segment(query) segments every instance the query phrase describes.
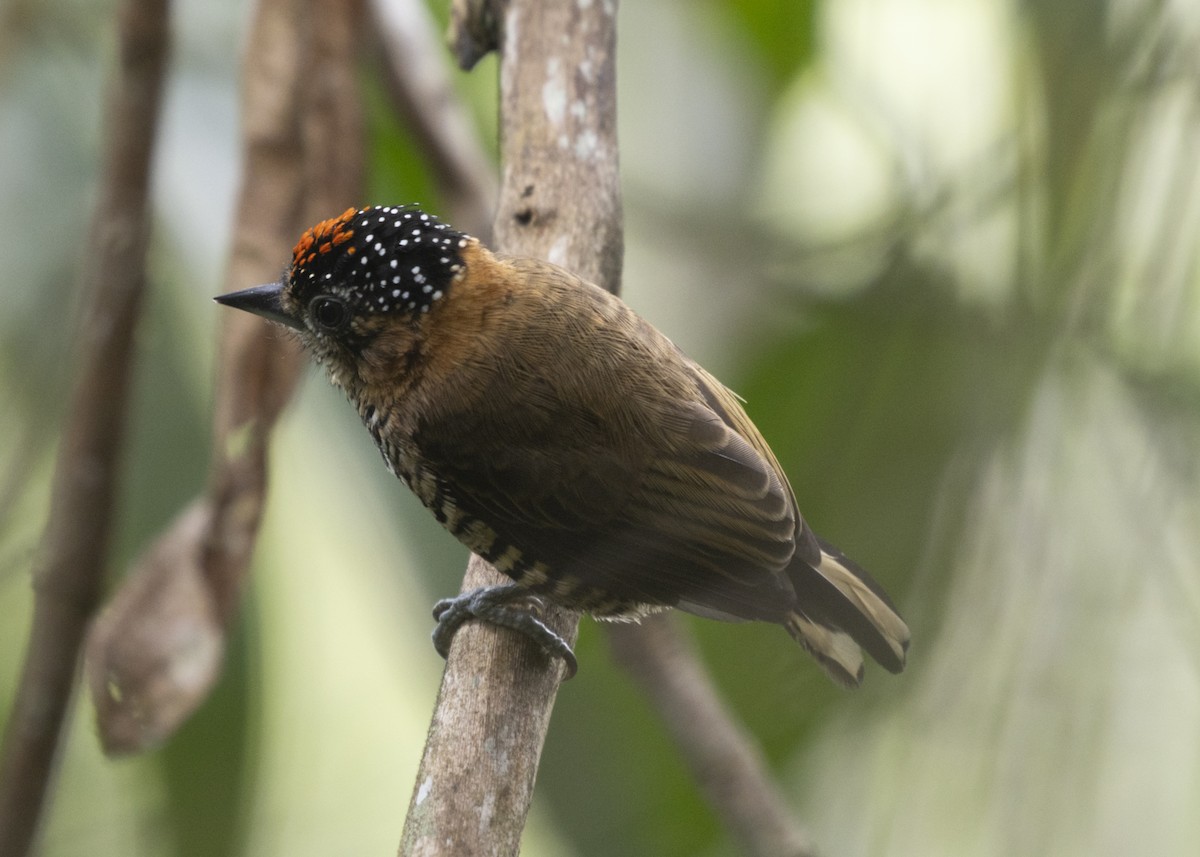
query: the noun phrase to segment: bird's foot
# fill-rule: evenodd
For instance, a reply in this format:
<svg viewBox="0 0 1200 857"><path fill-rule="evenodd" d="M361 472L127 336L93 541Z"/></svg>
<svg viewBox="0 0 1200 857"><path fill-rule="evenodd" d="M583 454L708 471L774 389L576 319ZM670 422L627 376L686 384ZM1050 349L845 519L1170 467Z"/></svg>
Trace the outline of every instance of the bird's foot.
<svg viewBox="0 0 1200 857"><path fill-rule="evenodd" d="M561 658L565 665L564 681L571 678L577 673L577 660L570 646L564 639L528 610L514 606L514 602L525 601L536 611L542 607L542 601L514 583L488 587L484 587L439 601L433 606L433 617L437 622L432 635L436 651L444 658L448 657L451 641L462 624L471 619L477 619L519 632L534 641L548 656Z"/></svg>

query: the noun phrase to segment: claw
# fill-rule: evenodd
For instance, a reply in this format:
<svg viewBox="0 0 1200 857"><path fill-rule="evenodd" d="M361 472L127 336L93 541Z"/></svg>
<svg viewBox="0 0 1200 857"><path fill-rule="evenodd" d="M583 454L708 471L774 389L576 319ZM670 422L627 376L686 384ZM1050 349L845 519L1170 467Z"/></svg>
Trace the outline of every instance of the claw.
<svg viewBox="0 0 1200 857"><path fill-rule="evenodd" d="M433 617L437 623L432 634L435 650L444 658L448 657L450 645L455 634L463 623L471 619L477 619L521 633L534 641L548 656L562 658L565 666L564 681L571 678L577 673L577 659L568 643L530 611L513 606L514 601L530 601L534 612L540 613L543 605L541 600L515 584L508 584L478 589L436 602L433 608Z"/></svg>

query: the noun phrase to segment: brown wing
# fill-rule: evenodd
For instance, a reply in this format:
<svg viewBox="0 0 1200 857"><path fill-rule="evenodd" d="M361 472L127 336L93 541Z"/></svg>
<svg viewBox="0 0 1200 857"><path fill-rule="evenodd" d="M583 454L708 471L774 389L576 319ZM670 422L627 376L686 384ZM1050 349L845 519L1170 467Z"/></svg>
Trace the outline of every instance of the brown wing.
<svg viewBox="0 0 1200 857"><path fill-rule="evenodd" d="M569 605L590 608L605 598L630 604L676 604L715 617L784 620L795 598L784 570L795 551L796 519L791 493L768 450L733 397L646 323L601 290L574 284L586 290L588 323L564 326L557 303L523 309L522 326L507 347L489 349L487 363L465 366L476 394L468 409L442 408L423 420L413 438L458 518L485 524L488 557L518 579L535 566L543 570L522 579L534 585L543 573L551 581L542 587ZM739 419L751 436L738 432Z"/></svg>
<svg viewBox="0 0 1200 857"><path fill-rule="evenodd" d="M794 556L807 562L820 562L821 550L817 538L803 520L799 512L793 492L785 472L778 462L768 443L742 407L739 398L718 380L699 365L689 361L700 390L708 406L733 431L745 439L768 467L781 486L794 516L796 548Z"/></svg>

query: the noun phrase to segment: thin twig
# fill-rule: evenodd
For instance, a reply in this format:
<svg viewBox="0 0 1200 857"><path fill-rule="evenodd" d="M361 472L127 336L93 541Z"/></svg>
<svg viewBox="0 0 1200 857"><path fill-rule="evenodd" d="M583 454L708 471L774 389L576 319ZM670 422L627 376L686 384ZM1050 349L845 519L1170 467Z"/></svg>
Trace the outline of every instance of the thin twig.
<svg viewBox="0 0 1200 857"><path fill-rule="evenodd" d="M134 333L144 289L144 267L148 229L148 185L168 44L168 7L165 0L129 0L119 8L119 65L105 104L106 124L100 194L89 232L83 287L89 304L79 336L78 371L70 401L53 484L50 515L33 571L35 598L33 624L15 704L6 732L0 775L0 854L10 857L27 854L37 831L73 685L80 644L99 597L107 555L124 431Z"/></svg>
<svg viewBox="0 0 1200 857"><path fill-rule="evenodd" d="M640 624L612 625L608 636L615 658L635 679L658 712L708 802L746 854L756 857L810 857L813 853L810 839L794 820L772 781L759 749L727 710L676 618L666 614L646 618Z"/></svg>
<svg viewBox="0 0 1200 857"><path fill-rule="evenodd" d="M304 360L297 347L260 320L242 313L225 313L215 405L213 459L208 492L191 503L143 554L94 628L88 643L88 679L96 706L101 737L108 753L135 752L160 744L205 700L220 671L227 627L237 612L265 498L269 435L295 384ZM362 122L354 74L359 5L338 0L261 0L253 25L246 62L243 106L244 168L226 287L236 288L276 279L301 228L358 202L362 185Z"/></svg>
<svg viewBox="0 0 1200 857"><path fill-rule="evenodd" d="M494 235L499 251L541 257L565 265L615 292L619 279L622 253L621 212L617 167L615 68L616 2L577 4L557 0L511 0L504 12L501 63L501 132L503 175ZM508 631L472 622L458 632L451 649L399 849L402 855L516 855L527 814L544 739L562 670L561 662L548 662L530 641ZM464 590L506 580L475 556L464 580ZM542 619L572 641L577 629L577 615L550 608ZM563 111L546 111L544 93L562 97Z"/></svg>

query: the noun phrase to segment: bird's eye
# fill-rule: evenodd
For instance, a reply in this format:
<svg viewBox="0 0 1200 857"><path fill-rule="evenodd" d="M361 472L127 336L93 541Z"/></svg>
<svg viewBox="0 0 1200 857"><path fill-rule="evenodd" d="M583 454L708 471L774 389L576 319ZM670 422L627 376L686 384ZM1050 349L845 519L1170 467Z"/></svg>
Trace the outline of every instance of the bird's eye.
<svg viewBox="0 0 1200 857"><path fill-rule="evenodd" d="M309 309L310 316L318 327L327 332L338 332L347 324L350 315L345 304L337 298L322 295L316 297L310 302Z"/></svg>

